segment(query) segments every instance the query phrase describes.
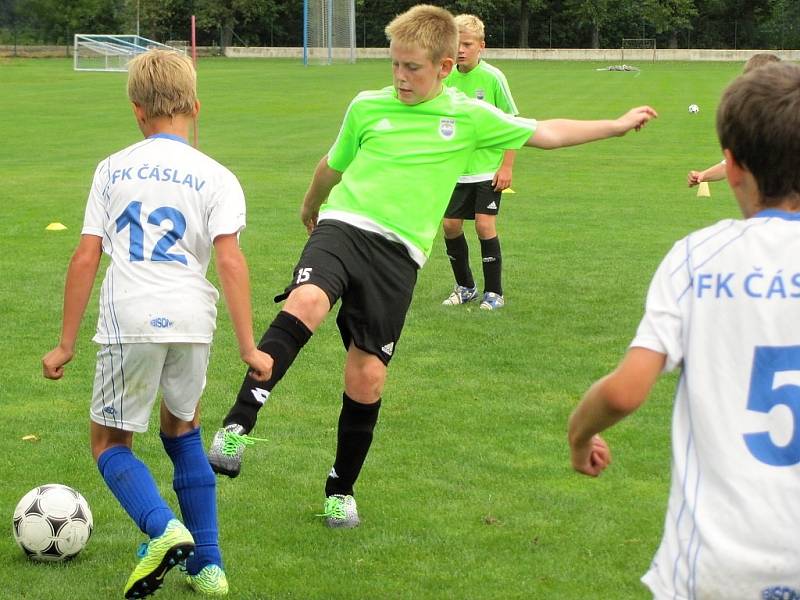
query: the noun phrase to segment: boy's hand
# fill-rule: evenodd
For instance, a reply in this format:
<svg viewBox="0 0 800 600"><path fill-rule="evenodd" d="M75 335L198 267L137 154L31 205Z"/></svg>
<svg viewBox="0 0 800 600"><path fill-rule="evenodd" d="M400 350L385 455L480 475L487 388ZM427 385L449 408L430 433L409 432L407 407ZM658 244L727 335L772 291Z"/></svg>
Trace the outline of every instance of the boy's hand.
<svg viewBox="0 0 800 600"><path fill-rule="evenodd" d="M698 171L690 171L687 178L688 187L692 187L699 184L703 181L702 172Z"/></svg>
<svg viewBox="0 0 800 600"><path fill-rule="evenodd" d="M301 220L306 228L309 235L311 234L316 226L319 213L319 209L312 210L306 206L305 202L301 208Z"/></svg>
<svg viewBox="0 0 800 600"><path fill-rule="evenodd" d="M255 347L251 350L241 354L242 360L249 365L250 369L249 375L254 379L258 381L267 381L271 376L274 362L271 356Z"/></svg>
<svg viewBox="0 0 800 600"><path fill-rule="evenodd" d="M74 356L74 352L66 349L59 345L44 356L42 360L43 372L43 376L48 379L57 380L63 377L64 373L64 365L68 363Z"/></svg>
<svg viewBox="0 0 800 600"><path fill-rule="evenodd" d="M510 187L512 183L512 168L505 166L501 166L495 174L492 183L494 191L502 191Z"/></svg>
<svg viewBox="0 0 800 600"><path fill-rule="evenodd" d="M571 447L571 459L573 468L577 471L584 474L595 477L608 467L611 462L611 455L610 448L600 435L594 435L587 444L575 445Z"/></svg>
<svg viewBox="0 0 800 600"><path fill-rule="evenodd" d="M655 110L648 106L641 106L630 110L624 115L616 120L620 130L617 135L622 136L632 129L638 131L648 122L658 116Z"/></svg>

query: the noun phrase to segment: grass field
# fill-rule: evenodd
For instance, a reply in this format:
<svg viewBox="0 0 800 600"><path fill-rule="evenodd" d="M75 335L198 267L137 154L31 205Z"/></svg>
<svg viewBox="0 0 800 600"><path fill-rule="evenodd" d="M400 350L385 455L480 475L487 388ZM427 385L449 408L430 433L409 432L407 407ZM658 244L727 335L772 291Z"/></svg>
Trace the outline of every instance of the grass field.
<svg viewBox="0 0 800 600"><path fill-rule="evenodd" d="M583 147L546 152L526 148L517 157L512 195L505 195L500 220L507 306L497 313L439 306L453 284L441 238L420 277L404 334L391 367L375 443L356 489L363 526L353 531L327 531L317 517L334 448L344 353L332 318L324 324L269 401L253 434L270 440L247 451L241 477L218 480L222 548L234 599L552 598L633 599L649 597L638 578L646 570L660 538L669 480L669 432L674 375L662 379L644 409L609 433L615 464L596 481L571 472L565 438L566 419L586 386L615 365L636 330L650 276L673 242L693 229L739 213L725 184L712 184L712 199L699 199L684 183L689 168L704 168L721 158L714 131L714 110L721 90L740 70L741 64L644 63L640 74L594 71L602 64L497 61L508 77L522 115L536 117L606 118L643 103L654 105L661 117L639 133ZM0 360L0 514L7 521L0 541L0 599L94 598L120 598L141 536L102 483L88 451L88 405L93 375L96 295L89 305L77 354L62 382L48 382L41 377L40 358L58 339L65 268L79 235L88 188L97 161L140 138L125 97L123 73L74 73L68 60L0 60L0 176L4 217L0 226L0 312L4 321ZM332 143L349 100L359 90L390 84L388 60L312 69L287 61L205 59L199 64L200 148L236 172L248 198L248 225L241 242L250 264L258 335L278 311L270 298L287 283L306 236L297 211L315 164ZM30 564L16 547L10 531L13 506L28 489L46 482L62 482L81 490L94 511L95 533L84 553L67 566ZM243 373L227 315L222 308L204 399L204 438L207 443L233 399ZM152 422L150 434L137 437L136 451L150 466L172 506L171 469ZM173 573L158 596L177 599L194 597ZM473 267L480 274L477 242L470 231ZM66 232L44 231L54 220L67 225ZM696 116L686 112L690 102L702 107ZM39 442L22 441L25 434L37 434Z"/></svg>

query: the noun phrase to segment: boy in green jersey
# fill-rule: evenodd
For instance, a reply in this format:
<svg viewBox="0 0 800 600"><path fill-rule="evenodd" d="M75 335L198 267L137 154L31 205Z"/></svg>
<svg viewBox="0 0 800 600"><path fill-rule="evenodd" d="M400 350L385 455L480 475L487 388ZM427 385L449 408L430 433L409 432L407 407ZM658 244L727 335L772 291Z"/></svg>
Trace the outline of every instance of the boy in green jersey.
<svg viewBox="0 0 800 600"><path fill-rule="evenodd" d="M302 348L338 300L342 299L337 322L347 353L344 368L344 389L334 464L326 481L324 516L329 527L355 527L359 521L352 489L371 445L388 364L395 352L416 281L417 271L426 261L456 180L465 170L472 153L479 148L515 149L525 145L552 149L621 135L640 128L657 114L649 106L635 108L616 120L598 121L549 120L540 122L514 117L441 84L454 66L459 34L453 17L446 9L420 4L394 19L386 28L392 58L394 86L358 94L348 108L335 143L318 164L301 208L301 220L311 235L295 268L292 282L276 300L287 300L258 345L274 361L270 379L263 384L247 374L237 397L208 453L214 471L234 477L239 473L242 454L259 410Z"/></svg>
<svg viewBox="0 0 800 600"><path fill-rule="evenodd" d="M496 222L503 191L511 186L515 151L496 148L488 148L475 151L470 158L467 169L459 178L448 205L443 222L445 246L456 281L453 292L444 300L443 305L459 305L477 299L478 293L470 266L468 246L463 230L464 219L473 220L480 243L484 280L484 288L480 309L492 310L502 307L505 302L501 280L502 266L501 248L496 228ZM445 80L445 85L455 87L470 97L485 101L510 115L517 115L518 112L505 77L500 70L480 58L485 45L484 23L474 15L461 14L455 17L459 33L457 64Z"/></svg>
<svg viewBox="0 0 800 600"><path fill-rule="evenodd" d="M720 181L726 178L726 160L721 161L701 171L692 170L688 173L687 180L688 187L692 187L704 182ZM749 58L743 69L743 74L746 74L755 69L781 61L780 57L774 54L768 53L756 53Z"/></svg>

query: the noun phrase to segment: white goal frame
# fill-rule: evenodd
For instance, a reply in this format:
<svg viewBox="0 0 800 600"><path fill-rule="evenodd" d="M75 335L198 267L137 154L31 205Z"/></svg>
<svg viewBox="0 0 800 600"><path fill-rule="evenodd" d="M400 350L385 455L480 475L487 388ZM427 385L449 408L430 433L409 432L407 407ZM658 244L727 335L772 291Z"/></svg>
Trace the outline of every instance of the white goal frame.
<svg viewBox="0 0 800 600"><path fill-rule="evenodd" d="M650 60L655 63L657 56L657 46L655 38L622 38L621 43L621 63L625 63L625 55L627 50L629 60Z"/></svg>
<svg viewBox="0 0 800 600"><path fill-rule="evenodd" d="M355 0L303 0L303 64L325 64L329 65L338 62L356 63Z"/></svg>
<svg viewBox="0 0 800 600"><path fill-rule="evenodd" d="M74 34L74 41L73 55L74 71L101 71L122 72L127 71L127 64L135 56L153 48L157 48L179 52L186 54L186 48L180 48L167 45L136 35L102 34Z"/></svg>

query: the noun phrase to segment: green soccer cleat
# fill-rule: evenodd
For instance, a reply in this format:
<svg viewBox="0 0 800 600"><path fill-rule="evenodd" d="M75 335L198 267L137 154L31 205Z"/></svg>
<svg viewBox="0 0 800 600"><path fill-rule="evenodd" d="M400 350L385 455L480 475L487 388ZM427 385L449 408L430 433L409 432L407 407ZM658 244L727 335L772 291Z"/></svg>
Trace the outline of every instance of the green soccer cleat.
<svg viewBox="0 0 800 600"><path fill-rule="evenodd" d="M357 510L356 502L352 495L337 495L330 495L326 498L322 514L318 515L325 518L326 525L331 528L353 528L359 526L360 522Z"/></svg>
<svg viewBox="0 0 800 600"><path fill-rule="evenodd" d="M213 564L208 564L195 575L187 575L187 584L195 591L206 595L215 596L223 596L228 594L229 588L228 582L225 573L221 567Z"/></svg>
<svg viewBox="0 0 800 600"><path fill-rule="evenodd" d="M263 439L250 437L244 433L244 428L240 425L232 423L217 431L207 454L208 460L214 472L234 478L240 473L242 457L246 446L253 445L256 441L267 441Z"/></svg>
<svg viewBox="0 0 800 600"><path fill-rule="evenodd" d="M177 519L171 519L168 524L163 534L142 545L139 552L140 560L127 582L124 591L125 598L143 598L156 592L163 583L164 577L169 570L193 554L195 544L192 536L188 529Z"/></svg>

